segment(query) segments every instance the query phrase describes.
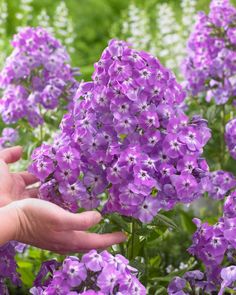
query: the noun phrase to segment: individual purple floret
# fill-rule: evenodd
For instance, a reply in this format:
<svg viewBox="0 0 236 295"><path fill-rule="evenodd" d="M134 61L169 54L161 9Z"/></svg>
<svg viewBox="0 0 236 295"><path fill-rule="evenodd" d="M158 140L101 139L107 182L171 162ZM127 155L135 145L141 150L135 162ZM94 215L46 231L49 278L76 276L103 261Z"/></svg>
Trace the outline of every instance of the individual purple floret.
<svg viewBox="0 0 236 295"><path fill-rule="evenodd" d="M69 57L65 49L60 42L50 35L46 30L39 27L33 28L24 28L13 38L12 45L14 49L12 53L7 59L4 67L0 74L0 87L4 90L0 105L0 111L3 121L8 124L15 123L19 120L25 118L34 127L43 123L43 114L48 110L53 110L64 100L71 101L78 84L74 78L75 73L69 63Z"/></svg>
<svg viewBox="0 0 236 295"><path fill-rule="evenodd" d="M0 149L3 149L10 146L14 145L15 143L19 138L19 134L17 130L12 128L4 128L2 132L2 136L0 138Z"/></svg>
<svg viewBox="0 0 236 295"><path fill-rule="evenodd" d="M226 287L230 287L236 280L236 266L234 265L232 265L222 269L221 272L221 277L223 281L222 280L220 292L219 291L218 295L222 295L224 294L224 290Z"/></svg>
<svg viewBox="0 0 236 295"><path fill-rule="evenodd" d="M233 191L227 198L224 204L224 217L231 218L232 218L236 217L236 191Z"/></svg>
<svg viewBox="0 0 236 295"><path fill-rule="evenodd" d="M190 294L195 293L202 289L204 294L224 294L225 288L235 288L236 276L236 261L235 257L236 253L236 191L232 191L226 200L223 209L223 216L213 225L206 223L202 223L198 218L193 220L197 228L197 229L192 238L192 245L187 251L205 264L205 274L197 270L188 272L184 274L183 278L176 277L169 285L168 290L169 294L173 295L176 294L189 294L184 292L191 289Z"/></svg>
<svg viewBox="0 0 236 295"><path fill-rule="evenodd" d="M179 277L174 277L174 278L170 283L167 290L168 291L168 295L186 295L189 294L183 291L183 290L186 286L186 280L183 279Z"/></svg>
<svg viewBox="0 0 236 295"><path fill-rule="evenodd" d="M209 173L209 178L205 178L204 181L204 186L203 184L204 191L208 192L209 196L213 198L214 199L219 200L224 199L229 191L235 187L236 187L236 180L235 176L231 173L226 171L220 170Z"/></svg>
<svg viewBox="0 0 236 295"><path fill-rule="evenodd" d="M199 13L197 22L188 42L188 55L183 64L183 72L187 81L187 88L192 95L197 95L200 93L206 93L206 99L208 102L214 98L216 105L225 104L230 98L235 96L236 92L236 82L235 78L236 68L235 64L236 56L235 48L236 42L236 29L235 25L236 17L236 9L232 6L228 0L212 0L210 6L210 11L207 16L204 12Z"/></svg>
<svg viewBox="0 0 236 295"><path fill-rule="evenodd" d="M123 215L132 216L144 222L150 222L160 209L170 210L177 202L188 203L201 196L202 181L209 170L205 160L201 157L204 147L211 135L205 120L198 116L189 119L178 106L184 100L185 94L173 75L161 65L158 59L145 52L133 50L125 41L111 40L96 64L92 82L81 84L76 94L73 110L65 115L61 123L61 134L51 146L43 145L34 152L32 157L33 161L30 171L42 181L40 192L41 197L75 210L77 205L86 209L97 208L101 203L101 195L105 193L107 197L103 212L117 212Z"/></svg>
<svg viewBox="0 0 236 295"><path fill-rule="evenodd" d="M20 276L17 271L17 266L16 262L14 258L16 254L16 250L19 245L18 243L14 242L10 242L0 247L0 294L8 294L8 289L5 283L8 278L11 282L13 284L16 286L20 286L21 284Z"/></svg>
<svg viewBox="0 0 236 295"><path fill-rule="evenodd" d="M226 251L228 247L228 242L224 236L224 222L220 221L215 225L213 226L206 223L201 223L199 219L194 219L195 223L197 226L197 230L193 236L193 244L188 250L191 254L195 256L199 259L211 270L215 269L216 270L223 260Z"/></svg>
<svg viewBox="0 0 236 295"><path fill-rule="evenodd" d="M236 159L236 118L234 118L227 123L225 127L225 138L226 144L228 148L229 152L234 159Z"/></svg>
<svg viewBox="0 0 236 295"><path fill-rule="evenodd" d="M123 256L118 254L114 256L106 251L99 253L95 250L92 250L86 254L84 254L81 260L74 256L69 256L60 264L54 260L44 263L35 281L34 286L31 290L31 294L35 295L48 294L59 294L63 295L74 294L100 295L121 294L126 295L130 294L137 295L146 295L147 293L145 287L141 284L137 278L137 270L128 265L129 261Z"/></svg>
<svg viewBox="0 0 236 295"><path fill-rule="evenodd" d="M204 280L204 273L198 270L193 270L195 271L189 271L184 274L183 278L181 278L177 276L170 282L167 291L168 291L168 295L188 295L193 293L189 293L190 289L192 291L190 292L195 292L195 288L197 288L203 290L210 289L208 288L207 287L206 283Z"/></svg>

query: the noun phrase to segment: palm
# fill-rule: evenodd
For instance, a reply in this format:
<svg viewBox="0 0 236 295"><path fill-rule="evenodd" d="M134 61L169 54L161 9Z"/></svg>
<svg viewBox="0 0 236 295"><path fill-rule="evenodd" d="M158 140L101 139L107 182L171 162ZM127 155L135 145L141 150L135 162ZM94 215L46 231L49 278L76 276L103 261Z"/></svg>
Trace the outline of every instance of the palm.
<svg viewBox="0 0 236 295"><path fill-rule="evenodd" d="M20 157L23 149L15 147L17 148L11 148L0 152L0 180L1 184L0 189L0 207L4 206L13 201L29 197L35 197L37 194L37 189L35 188L28 189L27 186L32 184L36 182L37 180L35 177L27 172L14 173L10 173L7 163L11 163L17 161Z"/></svg>
<svg viewBox="0 0 236 295"><path fill-rule="evenodd" d="M0 194L8 196L7 195L14 200L18 198L16 197L22 194L23 192L24 194L25 188L26 186L24 181L20 175L14 174L16 175L10 174L6 177L5 176L5 181L3 185L0 188Z"/></svg>

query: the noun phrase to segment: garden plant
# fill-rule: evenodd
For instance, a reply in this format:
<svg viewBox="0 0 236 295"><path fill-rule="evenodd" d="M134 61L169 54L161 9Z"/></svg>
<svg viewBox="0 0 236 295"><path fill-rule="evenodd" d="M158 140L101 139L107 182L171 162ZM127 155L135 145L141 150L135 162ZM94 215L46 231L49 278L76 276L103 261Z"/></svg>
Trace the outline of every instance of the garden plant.
<svg viewBox="0 0 236 295"><path fill-rule="evenodd" d="M67 295L125 295L166 294L170 295L235 294L236 290L236 6L228 0L213 0L204 5L194 0L183 0L178 8L170 1L153 1L153 6L144 5L138 1L126 4L121 1L119 21L111 26L110 36L94 50L97 57L85 53L89 45L77 40L76 23L70 15L70 3L60 2L51 13L43 6L38 7L32 0L21 0L15 15L15 25L9 29L8 20L11 16L11 4L6 1L0 3L0 33L5 37L0 40L1 56L0 86L1 90L0 110L1 120L0 150L19 144L24 147L23 159L11 166L12 172L26 169L38 179L38 198L59 209L64 209L76 215L89 210L98 211L103 219L89 231L102 234L120 231L125 233L126 241L106 249L94 249L80 253L55 253L13 241L0 246L0 294ZM84 55L84 61L75 57Z"/></svg>

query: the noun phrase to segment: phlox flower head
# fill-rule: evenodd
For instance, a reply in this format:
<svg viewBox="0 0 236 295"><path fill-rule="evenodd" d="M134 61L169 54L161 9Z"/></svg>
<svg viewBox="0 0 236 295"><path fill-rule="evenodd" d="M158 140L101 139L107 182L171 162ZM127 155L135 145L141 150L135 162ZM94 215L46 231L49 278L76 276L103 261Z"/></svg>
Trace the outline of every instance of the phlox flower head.
<svg viewBox="0 0 236 295"><path fill-rule="evenodd" d="M202 93L206 94L206 101L214 100L217 105L226 104L230 98L235 96L236 90L236 82L235 77L236 69L235 65L236 55L235 49L236 39L236 29L235 25L236 15L236 10L234 6L232 6L228 0L224 1L212 0L210 6L210 11L207 16L204 12L199 13L197 21L188 42L188 55L183 64L183 73L187 81L187 89L194 96Z"/></svg>
<svg viewBox="0 0 236 295"><path fill-rule="evenodd" d="M69 57L64 47L52 36L44 29L39 27L33 28L28 27L22 29L14 37L12 42L13 50L11 54L7 59L3 69L0 74L0 86L3 90L0 106L0 111L3 121L8 124L15 123L19 120L25 118L34 128L43 122L43 118L42 114L49 110L53 110L66 99L67 102L71 101L78 84L74 78L75 72L71 67Z"/></svg>
<svg viewBox="0 0 236 295"><path fill-rule="evenodd" d="M223 199L227 196L228 192L236 186L236 180L235 176L231 173L226 171L220 170L216 170L218 171L210 172L207 179L206 177L203 182L204 191L208 192L209 196L214 199L218 200Z"/></svg>
<svg viewBox="0 0 236 295"><path fill-rule="evenodd" d="M227 123L225 127L225 141L228 148L229 152L232 157L232 158L236 159L236 118L234 118Z"/></svg>
<svg viewBox="0 0 236 295"><path fill-rule="evenodd" d="M150 222L160 209L169 210L179 202L188 203L199 197L202 192L202 181L208 173L208 167L206 162L202 157L203 149L211 135L205 120L198 116L189 119L179 106L185 98L185 93L171 72L162 66L158 59L146 52L134 50L125 41L111 40L103 52L100 59L94 66L93 81L80 84L75 96L73 109L64 116L60 126L61 132L53 145L49 146L43 145L35 151L32 158L33 162L30 169L42 182L40 193L42 197L75 209L77 205L86 209L94 208L103 203L103 213L117 212L123 215L131 216L145 222ZM104 192L107 197L101 203L101 195L104 199Z"/></svg>
<svg viewBox="0 0 236 295"><path fill-rule="evenodd" d="M5 128L2 130L2 134L0 138L0 149L5 149L3 148L9 147L15 144L15 142L19 139L19 135L18 130L8 127L9 128Z"/></svg>
<svg viewBox="0 0 236 295"><path fill-rule="evenodd" d="M129 261L124 257L119 254L115 256L106 251L99 253L95 250L92 250L86 254L84 254L80 261L77 257L71 256L67 257L61 264L54 260L52 261L44 262L34 283L34 286L31 290L31 294L35 295L42 294L57 294L66 295L71 294L96 295L123 294L129 294L146 295L147 293L145 287L138 281L136 269L129 266ZM49 279L45 281L46 275Z"/></svg>
<svg viewBox="0 0 236 295"><path fill-rule="evenodd" d="M25 245L23 244L12 241L0 247L0 288L1 294L8 294L8 290L6 282L8 280L10 280L12 284L19 287L21 284L20 274L16 271L18 266L15 260L15 256L17 252L21 253L25 250Z"/></svg>

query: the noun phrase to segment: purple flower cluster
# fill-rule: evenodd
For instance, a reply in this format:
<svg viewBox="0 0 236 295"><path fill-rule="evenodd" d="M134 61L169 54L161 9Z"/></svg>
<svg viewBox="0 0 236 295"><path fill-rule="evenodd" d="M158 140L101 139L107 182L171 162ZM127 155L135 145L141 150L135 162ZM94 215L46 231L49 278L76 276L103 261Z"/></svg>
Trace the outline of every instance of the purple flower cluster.
<svg viewBox="0 0 236 295"><path fill-rule="evenodd" d="M12 242L10 242L0 247L0 294L8 294L8 290L5 284L5 279L10 279L13 284L17 286L21 286L21 281L18 273L17 272L17 266L16 262L14 258L16 254L18 243Z"/></svg>
<svg viewBox="0 0 236 295"><path fill-rule="evenodd" d="M0 149L4 149L5 148L13 145L19 138L19 134L17 130L12 128L4 128L2 132L2 136L0 138Z"/></svg>
<svg viewBox="0 0 236 295"><path fill-rule="evenodd" d="M220 292L219 291L218 295L222 295L225 294L224 291L226 287L234 286L234 284L236 281L236 267L235 265L231 265L231 266L226 267L221 270L221 276L222 280ZM234 289L235 291L235 288Z"/></svg>
<svg viewBox="0 0 236 295"><path fill-rule="evenodd" d="M205 281L199 285L203 287L205 291L210 292L210 290L216 290L220 285L222 290L236 281L235 276L231 276L231 282L229 272L233 270L227 267L230 263L231 266L236 264L235 256L236 252L236 191L233 191L227 198L224 205L224 214L215 225L210 225L207 223L203 223L198 219L194 219L197 229L193 236L193 245L187 250L193 255L202 261L206 267ZM177 285L173 281L174 286ZM169 294L175 294L174 292ZM226 266L226 268L222 267Z"/></svg>
<svg viewBox="0 0 236 295"><path fill-rule="evenodd" d="M185 273L183 277L184 278L177 277L179 276L174 277L172 281L170 283L167 290L168 291L168 295L188 295L195 291L195 288L197 288L205 291L206 290L205 286L204 275L201 271L197 270L193 271L190 271ZM189 294L188 291L192 291ZM189 286L190 288L192 290L189 290ZM208 290L209 292L209 287Z"/></svg>
<svg viewBox="0 0 236 295"><path fill-rule="evenodd" d="M185 94L171 73L160 64L159 60L147 53L134 50L125 42L112 39L102 54L101 59L96 63L92 82L81 84L77 92L73 109L63 119L61 125L61 134L52 146L43 145L34 152L30 171L42 181L40 192L42 198L58 203L63 201L64 207L75 208L78 201L80 207L91 209L97 207L101 201L101 194L108 196L103 212L117 212L121 214L137 218L144 222L151 221L159 209L169 210L178 202L188 203L200 196L202 181L208 169L207 163L201 156L204 146L211 135L206 121L199 117L188 118L178 106L184 100Z"/></svg>
<svg viewBox="0 0 236 295"><path fill-rule="evenodd" d="M200 291L205 293L201 294L215 294L216 290L216 286L211 282L205 280L205 274L198 270L193 271L189 271L184 274L183 278L177 276L171 281L168 287L168 295L186 295L195 294ZM220 275L221 281L220 289L218 295L223 295L226 287L233 287L236 280L236 265L232 265L221 269Z"/></svg>
<svg viewBox="0 0 236 295"><path fill-rule="evenodd" d="M236 158L236 118L235 118L231 120L226 124L225 131L225 140L229 151L231 155L235 160Z"/></svg>
<svg viewBox="0 0 236 295"><path fill-rule="evenodd" d="M184 278L176 277L170 282L168 288L168 295L185 295L194 293L196 290L201 290L206 294L211 294L219 289L219 295L224 294L225 287L234 287L234 283L236 282L236 261L235 257L236 251L236 191L234 191L227 198L224 205L224 214L215 225L210 225L207 223L203 223L198 219L194 219L197 229L193 236L193 245L188 249L191 254L195 256L203 262L206 268L205 274L197 270L185 273Z"/></svg>
<svg viewBox="0 0 236 295"><path fill-rule="evenodd" d="M235 187L236 187L236 180L235 176L231 173L226 171L220 170L212 172L209 173L209 178L206 178L202 181L204 182L203 187L204 191L208 192L209 196L213 198L214 199L219 200L224 199L228 192Z"/></svg>
<svg viewBox="0 0 236 295"><path fill-rule="evenodd" d="M208 15L204 13L200 13L193 32L190 37L188 44L188 56L183 64L183 71L188 84L187 88L194 96L202 92L206 92L206 100L210 101L213 97L217 105L224 104L232 97L236 95L236 82L235 78L236 68L236 9L230 4L229 0L212 0L210 7L210 11Z"/></svg>
<svg viewBox="0 0 236 295"><path fill-rule="evenodd" d="M146 295L146 289L139 281L136 276L138 271L130 266L127 259L121 255L118 254L114 256L106 251L99 253L95 250L92 250L80 259L74 256L67 257L61 264L54 260L44 262L30 292L34 295L41 295L45 294L52 295L56 294L65 295L74 295L78 294L89 295L109 295L113 294L120 295Z"/></svg>
<svg viewBox="0 0 236 295"><path fill-rule="evenodd" d="M15 123L24 117L33 127L37 126L43 122L42 112L48 110L52 110L56 108L62 99L70 101L78 84L74 78L75 73L69 64L69 57L64 47L44 29L39 28L23 28L14 38L12 42L14 49L11 55L7 58L5 66L0 74L0 87L4 89L0 105L0 111L2 118L5 123Z"/></svg>

